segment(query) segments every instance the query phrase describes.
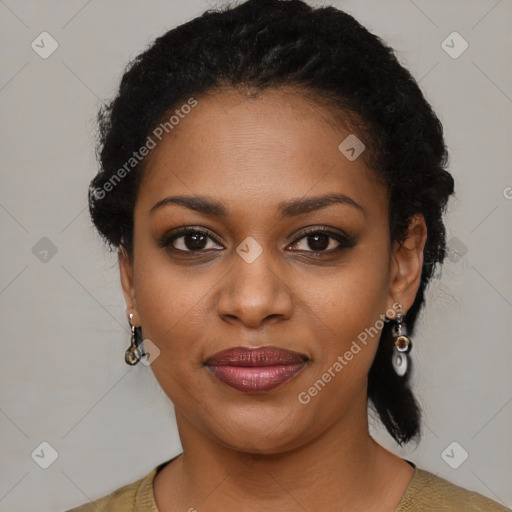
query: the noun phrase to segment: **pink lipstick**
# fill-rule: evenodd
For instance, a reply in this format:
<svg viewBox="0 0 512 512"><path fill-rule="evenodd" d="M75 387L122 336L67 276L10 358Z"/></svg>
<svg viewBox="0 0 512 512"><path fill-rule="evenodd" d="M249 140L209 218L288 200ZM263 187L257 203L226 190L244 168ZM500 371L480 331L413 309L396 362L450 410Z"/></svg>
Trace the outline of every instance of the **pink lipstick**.
<svg viewBox="0 0 512 512"><path fill-rule="evenodd" d="M240 346L215 353L204 362L209 371L222 382L240 391L256 393L268 391L291 379L303 369L309 359L306 355L273 346L266 346L252 349Z"/></svg>

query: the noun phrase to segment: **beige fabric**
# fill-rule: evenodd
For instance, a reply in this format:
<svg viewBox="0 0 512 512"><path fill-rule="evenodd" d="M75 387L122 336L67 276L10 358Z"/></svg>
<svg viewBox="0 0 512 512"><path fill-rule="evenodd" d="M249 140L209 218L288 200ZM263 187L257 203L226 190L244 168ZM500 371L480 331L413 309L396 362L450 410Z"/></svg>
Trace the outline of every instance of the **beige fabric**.
<svg viewBox="0 0 512 512"><path fill-rule="evenodd" d="M393 512L508 512L512 510L478 493L467 490L452 483L425 470L415 467L415 473L399 505ZM144 477L130 484L121 487L112 493L97 500L65 512L159 512L154 499L153 488L153 480L158 470L171 461L166 461L156 467Z"/></svg>

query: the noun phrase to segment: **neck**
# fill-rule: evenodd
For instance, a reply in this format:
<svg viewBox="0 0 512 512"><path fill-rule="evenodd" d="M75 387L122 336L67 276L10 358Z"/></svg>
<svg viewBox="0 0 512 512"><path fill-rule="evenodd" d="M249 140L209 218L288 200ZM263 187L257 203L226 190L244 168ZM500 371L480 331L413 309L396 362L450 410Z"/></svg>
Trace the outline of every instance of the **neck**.
<svg viewBox="0 0 512 512"><path fill-rule="evenodd" d="M227 446L197 430L176 410L176 417L184 454L167 467L166 487L159 486L159 510L249 510L256 502L260 511L273 510L329 510L335 502L336 509L342 511L392 511L398 503L412 474L412 468L404 461L386 450L371 438L368 429L366 401L359 401L359 405L325 431L313 433L310 441L285 451L278 447L261 449L262 444L255 440L238 449ZM407 471L409 476L407 482L403 477Z"/></svg>

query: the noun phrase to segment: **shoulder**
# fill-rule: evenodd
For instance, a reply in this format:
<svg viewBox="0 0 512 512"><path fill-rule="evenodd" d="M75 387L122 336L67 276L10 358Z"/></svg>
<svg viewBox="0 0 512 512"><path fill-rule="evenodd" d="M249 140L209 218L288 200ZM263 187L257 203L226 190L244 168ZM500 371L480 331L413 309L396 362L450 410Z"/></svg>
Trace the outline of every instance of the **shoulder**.
<svg viewBox="0 0 512 512"><path fill-rule="evenodd" d="M430 472L417 467L415 474L408 487L398 507L395 512L425 512L434 510L442 512L474 512L508 512L512 510L476 492L470 491Z"/></svg>
<svg viewBox="0 0 512 512"><path fill-rule="evenodd" d="M152 471L140 479L117 489L111 493L98 499L69 510L65 512L129 512L133 511L142 512L158 512L154 500L152 490L152 484L157 468L154 468Z"/></svg>

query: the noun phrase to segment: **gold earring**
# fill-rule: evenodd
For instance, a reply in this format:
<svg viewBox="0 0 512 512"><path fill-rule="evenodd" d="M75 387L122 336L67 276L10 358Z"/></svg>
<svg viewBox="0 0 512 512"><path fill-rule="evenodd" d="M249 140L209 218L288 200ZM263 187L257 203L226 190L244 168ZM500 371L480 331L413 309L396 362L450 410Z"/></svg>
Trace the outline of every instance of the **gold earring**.
<svg viewBox="0 0 512 512"><path fill-rule="evenodd" d="M403 316L404 316L402 307L400 303L398 303L398 309L396 317L396 323L391 330L394 337L394 344L392 358L392 365L395 372L398 376L403 376L406 374L408 367L408 361L407 354L412 348L412 343L410 339L406 334L406 327L403 321Z"/></svg>
<svg viewBox="0 0 512 512"><path fill-rule="evenodd" d="M125 361L127 364L132 366L137 364L139 362L141 355L138 346L136 338L136 329L132 322L133 317L133 313L129 313L129 322L131 329L131 339L130 346L125 352Z"/></svg>

